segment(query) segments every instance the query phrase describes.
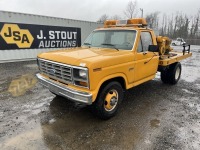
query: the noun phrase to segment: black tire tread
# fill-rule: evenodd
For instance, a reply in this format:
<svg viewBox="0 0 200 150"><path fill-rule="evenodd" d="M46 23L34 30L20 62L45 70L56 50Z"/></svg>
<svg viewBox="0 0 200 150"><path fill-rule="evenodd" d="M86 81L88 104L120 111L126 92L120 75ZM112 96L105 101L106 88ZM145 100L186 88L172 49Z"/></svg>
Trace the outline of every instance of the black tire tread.
<svg viewBox="0 0 200 150"><path fill-rule="evenodd" d="M176 62L178 63L175 63L169 66L169 83L173 85L174 85L179 81L180 77L179 77L177 81L175 78L175 76L176 70L179 66L181 70L182 70L180 62ZM181 71L180 74L181 76Z"/></svg>
<svg viewBox="0 0 200 150"><path fill-rule="evenodd" d="M162 82L166 84L169 83L169 79L167 78L169 78L167 72L167 70L165 70L161 72L161 78Z"/></svg>
<svg viewBox="0 0 200 150"><path fill-rule="evenodd" d="M163 83L166 83L174 85L179 81L181 75L181 71L180 74L180 75L178 79L176 81L175 76L176 70L179 66L181 70L182 70L180 62L176 62L178 63L171 64L168 69L165 70L161 72L161 79Z"/></svg>
<svg viewBox="0 0 200 150"><path fill-rule="evenodd" d="M120 104L122 100L124 95L123 94L123 89L120 83L115 81L113 81L111 82L106 85L101 89L100 90L100 91L95 102L93 103L92 107L92 111L95 115L101 119L106 120L116 115L119 105ZM104 100L103 100L105 96L110 89L113 89L114 87L117 91L118 89L119 98L118 103L116 107L113 111L109 112L105 111L104 106Z"/></svg>

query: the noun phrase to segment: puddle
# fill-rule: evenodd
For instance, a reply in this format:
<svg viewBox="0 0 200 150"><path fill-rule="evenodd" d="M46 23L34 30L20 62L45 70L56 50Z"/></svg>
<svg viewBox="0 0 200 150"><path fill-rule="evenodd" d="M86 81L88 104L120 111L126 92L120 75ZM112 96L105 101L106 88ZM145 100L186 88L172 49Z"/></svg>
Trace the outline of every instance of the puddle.
<svg viewBox="0 0 200 150"><path fill-rule="evenodd" d="M44 142L43 143L42 131L40 127L37 127L33 129L22 133L17 135L13 137L8 139L1 143L0 144L1 149L42 149L47 149L47 148Z"/></svg>
<svg viewBox="0 0 200 150"><path fill-rule="evenodd" d="M1 112L0 113L0 118L4 116L2 115L5 113Z"/></svg>
<svg viewBox="0 0 200 150"><path fill-rule="evenodd" d="M32 69L34 69L38 67L36 64L27 64L29 65L25 65L25 67Z"/></svg>
<svg viewBox="0 0 200 150"><path fill-rule="evenodd" d="M50 119L49 122L49 124L54 124L52 123L56 122L56 119L52 118L54 119Z"/></svg>
<svg viewBox="0 0 200 150"><path fill-rule="evenodd" d="M0 80L0 85L1 85L7 82L7 80Z"/></svg>
<svg viewBox="0 0 200 150"><path fill-rule="evenodd" d="M36 115L40 113L45 110L45 109L49 107L50 104L47 102L53 99L53 97L46 97L48 98L43 98L40 103L36 103L34 102L24 105L23 108L24 109L23 112L30 113L31 111L31 114Z"/></svg>
<svg viewBox="0 0 200 150"><path fill-rule="evenodd" d="M160 125L160 120L156 119L154 119L150 121L150 124L152 128L158 128Z"/></svg>
<svg viewBox="0 0 200 150"><path fill-rule="evenodd" d="M195 94L194 93L186 89L182 89L185 93L191 94Z"/></svg>
<svg viewBox="0 0 200 150"><path fill-rule="evenodd" d="M8 91L13 95L11 96L16 97L24 95L26 92L27 91L33 87L34 87L37 82L37 78L36 80L35 76L28 74L24 75L23 75L16 79L12 80L10 85L9 86Z"/></svg>
<svg viewBox="0 0 200 150"><path fill-rule="evenodd" d="M198 88L199 90L200 88L200 84L196 84L196 85Z"/></svg>
<svg viewBox="0 0 200 150"><path fill-rule="evenodd" d="M163 109L159 109L163 112L167 111L167 109L165 108L161 108Z"/></svg>

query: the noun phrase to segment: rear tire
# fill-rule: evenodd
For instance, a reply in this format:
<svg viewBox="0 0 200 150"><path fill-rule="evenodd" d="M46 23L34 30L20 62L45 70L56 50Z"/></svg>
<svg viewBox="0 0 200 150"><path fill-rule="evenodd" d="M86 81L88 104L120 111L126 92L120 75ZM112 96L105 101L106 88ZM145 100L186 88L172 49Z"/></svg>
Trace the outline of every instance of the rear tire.
<svg viewBox="0 0 200 150"><path fill-rule="evenodd" d="M163 83L168 83L173 85L177 84L177 83L179 80L181 76L181 72L182 70L181 65L178 61L177 63L171 64L168 69L165 70L161 72L161 79Z"/></svg>
<svg viewBox="0 0 200 150"><path fill-rule="evenodd" d="M106 120L116 115L116 114L118 110L119 105L123 99L124 93L123 94L123 89L120 83L114 81L109 83L101 89L99 94L98 95L96 100L92 105L92 112L98 117L102 119Z"/></svg>
<svg viewBox="0 0 200 150"><path fill-rule="evenodd" d="M170 64L169 72L170 76L169 74L170 78L169 83L172 84L177 84L177 83L179 80L181 76L181 74L182 68L180 63L179 62L171 65Z"/></svg>
<svg viewBox="0 0 200 150"><path fill-rule="evenodd" d="M169 78L168 80L169 76L168 78L169 74L168 76L168 70L163 70L165 71L161 71L161 78L162 82L166 84L169 83Z"/></svg>

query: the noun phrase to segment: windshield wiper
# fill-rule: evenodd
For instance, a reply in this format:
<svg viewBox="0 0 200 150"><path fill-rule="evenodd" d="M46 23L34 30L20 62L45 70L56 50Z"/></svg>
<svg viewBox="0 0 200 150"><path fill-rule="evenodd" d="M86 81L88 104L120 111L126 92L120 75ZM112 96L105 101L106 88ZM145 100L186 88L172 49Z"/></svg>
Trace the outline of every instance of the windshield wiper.
<svg viewBox="0 0 200 150"><path fill-rule="evenodd" d="M115 49L119 51L119 49L115 47L115 45L107 43L102 43L101 45L113 46Z"/></svg>
<svg viewBox="0 0 200 150"><path fill-rule="evenodd" d="M92 45L89 43L84 43L84 45Z"/></svg>
<svg viewBox="0 0 200 150"><path fill-rule="evenodd" d="M89 47L90 49L91 46L90 45L92 44L88 43L84 43L83 45L85 45Z"/></svg>

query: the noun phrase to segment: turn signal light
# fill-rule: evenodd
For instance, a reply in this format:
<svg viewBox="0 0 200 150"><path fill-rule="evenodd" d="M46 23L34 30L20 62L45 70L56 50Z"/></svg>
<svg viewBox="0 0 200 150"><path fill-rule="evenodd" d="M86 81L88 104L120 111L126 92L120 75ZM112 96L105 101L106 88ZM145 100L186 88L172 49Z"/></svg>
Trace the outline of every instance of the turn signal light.
<svg viewBox="0 0 200 150"><path fill-rule="evenodd" d="M75 85L86 87L88 86L87 82L79 81L75 81Z"/></svg>

